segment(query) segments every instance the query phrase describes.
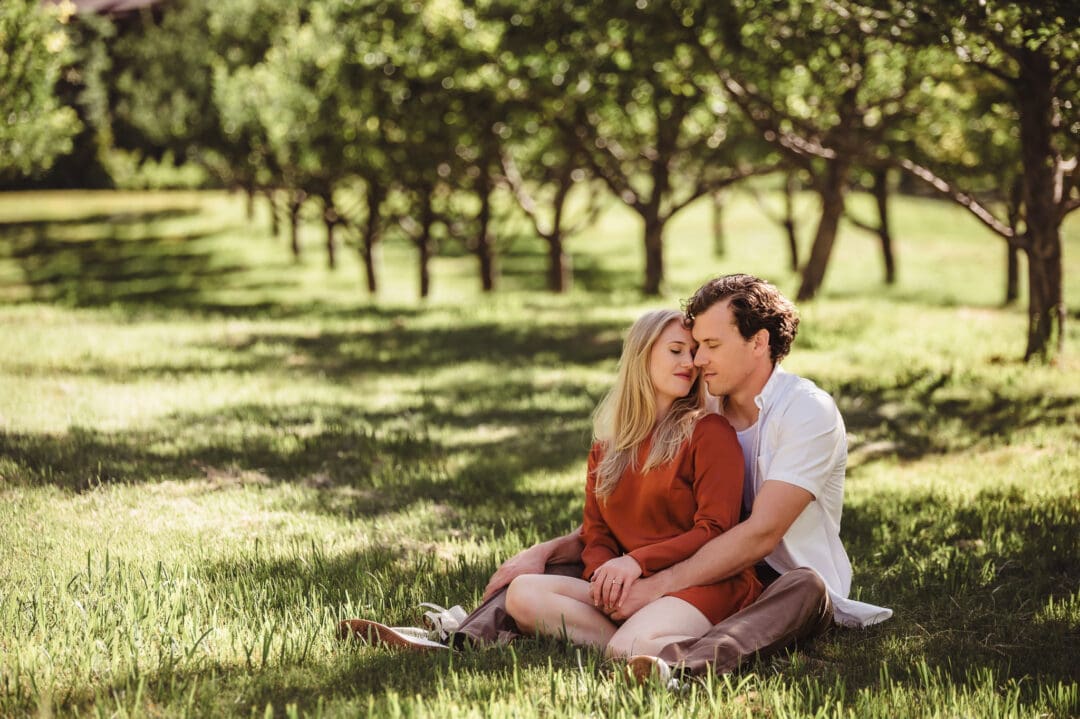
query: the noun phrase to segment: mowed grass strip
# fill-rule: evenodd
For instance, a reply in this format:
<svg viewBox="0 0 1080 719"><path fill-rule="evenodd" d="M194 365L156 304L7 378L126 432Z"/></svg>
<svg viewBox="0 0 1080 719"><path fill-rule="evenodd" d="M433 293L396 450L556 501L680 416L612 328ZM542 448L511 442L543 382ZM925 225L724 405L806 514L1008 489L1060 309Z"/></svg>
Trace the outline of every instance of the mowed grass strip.
<svg viewBox="0 0 1080 719"><path fill-rule="evenodd" d="M317 225L305 225L302 261L294 263L284 238L269 237L265 208L249 222L241 199L213 193L0 194L0 339L0 715L647 716L1068 717L1080 713L1076 667L1080 666L1080 333L1070 324L1065 355L1055 367L1020 364L1026 320L1022 307L1001 308L1004 249L956 210L924 200L898 199L894 212L902 277L896 287L883 287L873 238L848 227L841 235L822 299L802 307L803 326L787 368L813 378L835 396L849 427L850 459L843 536L855 567L854 595L895 608L893 620L864 631L839 630L806 648L674 691L628 685L616 664L560 642L531 640L492 650L409 656L337 642L333 627L344 616L374 616L393 624L417 624L422 601L471 606L499 560L579 523L591 410L612 379L623 330L645 308L676 303L709 275L727 271L759 272L795 293L780 232L738 195L728 204L728 253L713 257L707 206L674 222L668 238L669 294L654 301L640 297L639 227L616 207L571 247L577 276L574 293L558 298L540 292L543 246L528 240L505 241L501 292L481 295L472 257L451 247L434 263L435 295L417 302L413 253L391 238L383 249L381 294L367 298L354 252L343 251L337 272L325 270ZM1080 297L1080 225L1066 226L1066 297Z"/></svg>

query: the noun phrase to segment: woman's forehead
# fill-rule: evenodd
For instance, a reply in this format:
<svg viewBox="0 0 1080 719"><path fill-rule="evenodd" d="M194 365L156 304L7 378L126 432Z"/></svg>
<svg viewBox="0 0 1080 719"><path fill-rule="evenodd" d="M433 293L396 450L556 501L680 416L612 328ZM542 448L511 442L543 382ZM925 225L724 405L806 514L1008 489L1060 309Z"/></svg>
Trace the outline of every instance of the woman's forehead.
<svg viewBox="0 0 1080 719"><path fill-rule="evenodd" d="M693 343L694 341L691 332L682 326L681 322L671 321L664 329L658 338L662 341L667 342L679 341L677 342Z"/></svg>

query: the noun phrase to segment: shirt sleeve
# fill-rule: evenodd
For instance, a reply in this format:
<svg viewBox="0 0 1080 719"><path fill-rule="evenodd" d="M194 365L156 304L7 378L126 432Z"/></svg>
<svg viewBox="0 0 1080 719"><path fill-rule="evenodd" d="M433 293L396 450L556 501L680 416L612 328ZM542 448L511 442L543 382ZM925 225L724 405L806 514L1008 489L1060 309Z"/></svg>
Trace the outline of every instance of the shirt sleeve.
<svg viewBox="0 0 1080 719"><path fill-rule="evenodd" d="M832 398L822 390L816 389L812 392L797 397L774 425L777 435L771 443L775 448L763 479L781 481L805 489L817 499L838 467L846 464L846 431L841 417Z"/></svg>
<svg viewBox="0 0 1080 719"><path fill-rule="evenodd" d="M602 456L600 443L594 444L589 456L584 513L582 528L582 538L584 545L582 560L585 566L582 577L587 580L592 576L593 572L608 560L622 555L622 551L602 515L595 491L596 468Z"/></svg>
<svg viewBox="0 0 1080 719"><path fill-rule="evenodd" d="M630 554L642 568L645 577L689 557L708 541L734 526L739 520L741 507L744 464L742 452L736 434L726 420L714 414L700 420L690 441L690 476L685 478L691 482L696 505L693 525L691 529L673 538L637 549Z"/></svg>

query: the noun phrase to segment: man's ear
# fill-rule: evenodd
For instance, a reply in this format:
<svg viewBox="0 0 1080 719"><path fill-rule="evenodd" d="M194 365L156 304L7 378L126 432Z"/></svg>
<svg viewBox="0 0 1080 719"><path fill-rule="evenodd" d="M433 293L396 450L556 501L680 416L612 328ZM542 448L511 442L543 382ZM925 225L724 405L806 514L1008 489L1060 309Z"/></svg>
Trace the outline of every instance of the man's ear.
<svg viewBox="0 0 1080 719"><path fill-rule="evenodd" d="M755 353L759 353L763 352L767 354L769 353L769 345L770 335L767 329L762 328L756 332L753 338L753 344Z"/></svg>

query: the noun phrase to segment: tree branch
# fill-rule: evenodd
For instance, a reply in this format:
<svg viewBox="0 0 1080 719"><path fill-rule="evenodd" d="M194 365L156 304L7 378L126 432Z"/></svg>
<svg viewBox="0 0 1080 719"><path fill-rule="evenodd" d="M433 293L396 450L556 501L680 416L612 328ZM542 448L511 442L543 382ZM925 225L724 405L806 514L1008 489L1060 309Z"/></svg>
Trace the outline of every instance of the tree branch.
<svg viewBox="0 0 1080 719"><path fill-rule="evenodd" d="M500 158L504 171L504 177L522 210L530 220L535 230L539 236L545 238L549 236L549 231L545 231L541 226L541 221L536 203L529 193L519 172L509 152L500 152Z"/></svg>
<svg viewBox="0 0 1080 719"><path fill-rule="evenodd" d="M747 194L751 196L759 210L767 219L775 224L783 225L783 220L778 214L774 214L765 201L760 192L756 187L751 186L746 189Z"/></svg>
<svg viewBox="0 0 1080 719"><path fill-rule="evenodd" d="M570 237L579 233L596 222L604 206L598 201L599 193L594 191L590 193L590 199L588 208L579 222L564 231L564 237Z"/></svg>
<svg viewBox="0 0 1080 719"><path fill-rule="evenodd" d="M845 207L844 213L844 217L856 227L864 231L874 234L880 234L881 228L861 220L852 214L849 208Z"/></svg>
<svg viewBox="0 0 1080 719"><path fill-rule="evenodd" d="M668 219L673 216L684 208L704 195L713 193L750 177L768 174L778 169L782 163L776 163L747 169L743 168L738 169L731 175L711 180L699 180L691 194L679 203L674 203L667 214Z"/></svg>
<svg viewBox="0 0 1080 719"><path fill-rule="evenodd" d="M1012 240L1016 239L1016 234L1008 224L1002 222L972 196L957 189L928 169L905 158L901 158L898 164L905 170L928 184L944 196L965 208L988 228L1005 239Z"/></svg>
<svg viewBox="0 0 1080 719"><path fill-rule="evenodd" d="M1014 85L1019 81L1019 77L1013 76L998 68L984 61L976 59L966 54L961 54L959 48L957 48L957 53L963 63L972 65L996 77L1010 85Z"/></svg>
<svg viewBox="0 0 1080 719"><path fill-rule="evenodd" d="M1073 157L1068 160L1064 160L1059 158L1056 163L1054 175L1053 200L1056 204L1060 204L1068 198L1068 194L1071 190L1071 185L1078 163L1077 158Z"/></svg>
<svg viewBox="0 0 1080 719"><path fill-rule="evenodd" d="M778 144L802 164L809 158L835 159L836 155L835 151L822 145L816 141L807 139L780 129L779 123L775 117L775 108L758 96L750 92L724 70L719 72L722 81L735 101L764 135L766 140Z"/></svg>

